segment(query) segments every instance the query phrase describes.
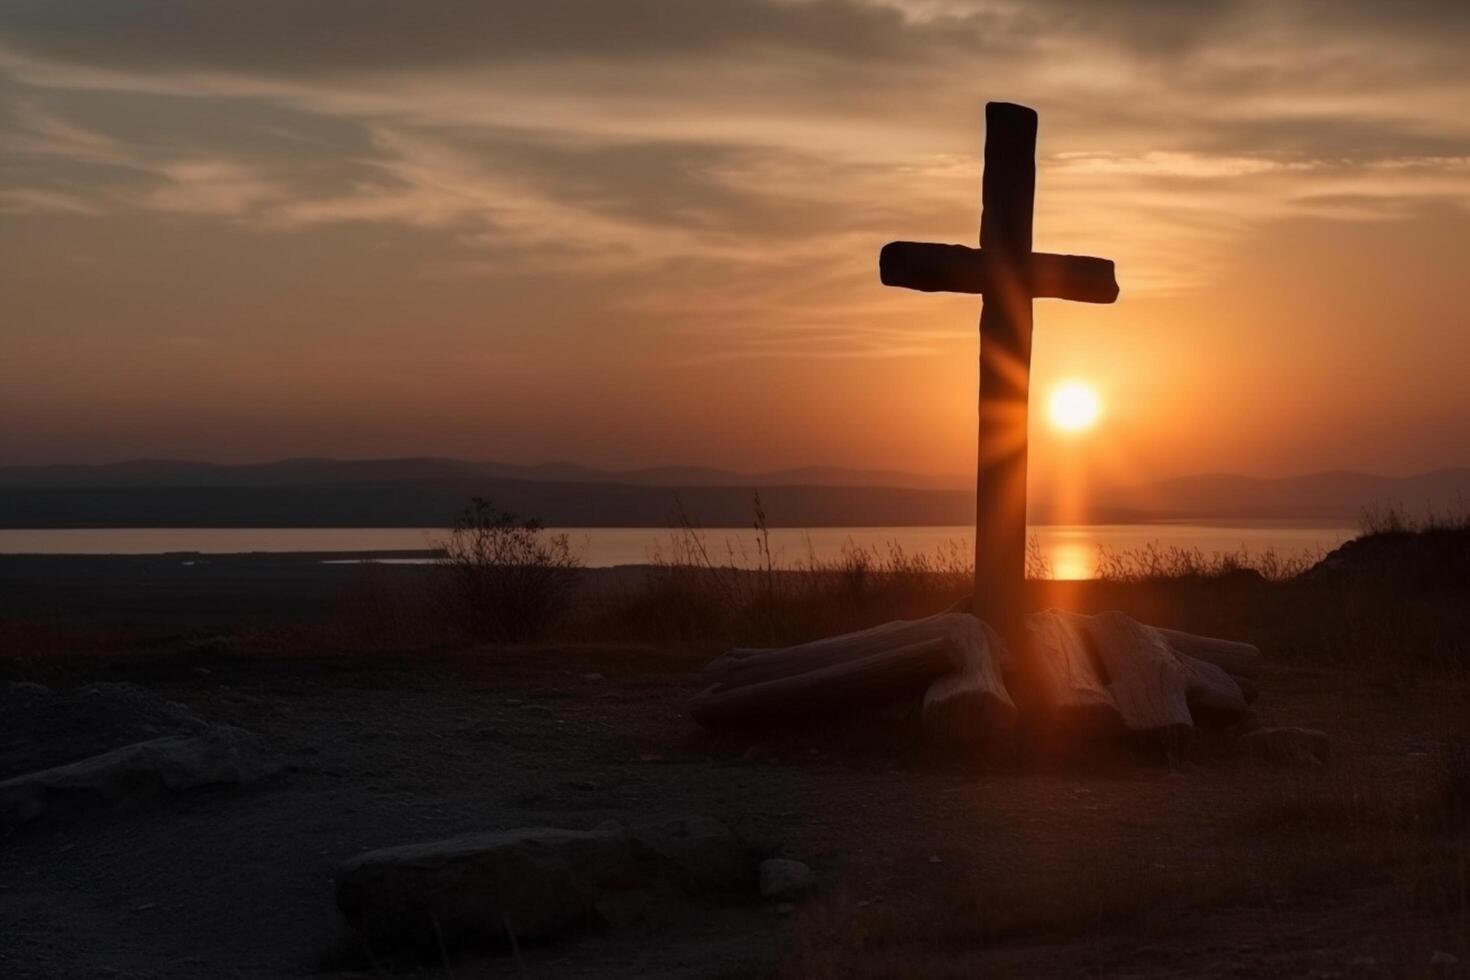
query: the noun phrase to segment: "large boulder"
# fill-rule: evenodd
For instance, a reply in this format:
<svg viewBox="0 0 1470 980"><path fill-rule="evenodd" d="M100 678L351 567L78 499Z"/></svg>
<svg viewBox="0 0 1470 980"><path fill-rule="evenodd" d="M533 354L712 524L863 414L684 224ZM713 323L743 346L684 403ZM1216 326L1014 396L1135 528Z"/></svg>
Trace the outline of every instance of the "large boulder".
<svg viewBox="0 0 1470 980"><path fill-rule="evenodd" d="M471 834L445 840L387 848L358 855L341 865L337 878L336 904L366 943L378 952L414 951L432 954L441 948L496 947L547 941L589 926L619 926L671 911L698 894L750 892L756 883L753 862L733 832L710 818L694 817L633 827L611 822L590 831L532 828Z"/></svg>
<svg viewBox="0 0 1470 980"><path fill-rule="evenodd" d="M72 763L22 775L0 782L0 826L31 823L44 817L68 817L83 812L135 807L162 796L207 785L247 783L271 774L281 768L250 733L231 726L217 725L198 735L167 736L139 742Z"/></svg>

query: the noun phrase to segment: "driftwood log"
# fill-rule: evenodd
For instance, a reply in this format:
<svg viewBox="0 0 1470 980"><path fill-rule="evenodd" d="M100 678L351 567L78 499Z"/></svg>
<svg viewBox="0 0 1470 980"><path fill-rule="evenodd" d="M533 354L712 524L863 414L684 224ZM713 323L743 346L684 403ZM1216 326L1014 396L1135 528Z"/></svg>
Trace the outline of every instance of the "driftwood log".
<svg viewBox="0 0 1470 980"><path fill-rule="evenodd" d="M918 620L893 622L859 632L779 649L733 649L710 663L705 672L712 684L693 699L690 712L700 724L717 728L839 717L864 717L880 706L909 700L921 705L925 732L943 743L977 743L1016 724L1017 708L1006 685L1008 673L1013 683L1016 663L995 632L970 613L948 612ZM1250 645L1152 627L1113 611L1092 616L1052 609L1026 617L1026 656L1035 669L1037 705L1027 705L1061 728L1100 734L1129 732L1178 740L1196 727L1230 725L1247 715L1263 662L1259 651Z"/></svg>
<svg viewBox="0 0 1470 980"><path fill-rule="evenodd" d="M794 674L732 685L719 683L699 695L690 709L695 718L706 725L734 724L777 719L798 719L815 714L841 712L878 706L897 700L919 696L934 679L956 670L955 660L942 638L933 637L803 670Z"/></svg>
<svg viewBox="0 0 1470 980"><path fill-rule="evenodd" d="M1049 609L1026 617L1032 657L1042 683L1041 708L1066 724L1092 730L1122 730L1177 739L1197 726L1214 727L1236 723L1248 713L1262 665L1261 653L1253 646L1144 625L1117 611L1090 615Z"/></svg>
<svg viewBox="0 0 1470 980"><path fill-rule="evenodd" d="M705 670L714 683L694 698L690 712L699 723L712 727L756 723L774 718L801 718L854 708L871 708L922 695L925 728L941 737L967 739L1011 725L1016 710L1002 678L1000 642L991 629L970 614L944 613L918 620L891 622L868 630L781 649L734 649L712 662Z"/></svg>
<svg viewBox="0 0 1470 980"><path fill-rule="evenodd" d="M982 741L997 732L1014 727L1017 711L1002 677L1009 661L1008 652L1000 638L991 628L970 614L936 616L959 659L959 669L934 680L926 690L922 706L922 718L925 732L937 741L961 744Z"/></svg>

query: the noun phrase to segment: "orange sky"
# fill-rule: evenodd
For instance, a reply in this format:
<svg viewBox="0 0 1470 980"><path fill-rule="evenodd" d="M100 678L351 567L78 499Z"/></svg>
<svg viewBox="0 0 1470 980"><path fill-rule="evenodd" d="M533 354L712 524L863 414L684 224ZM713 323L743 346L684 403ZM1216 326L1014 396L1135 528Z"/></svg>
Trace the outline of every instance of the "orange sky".
<svg viewBox="0 0 1470 980"><path fill-rule="evenodd" d="M1115 307L1039 302L1033 388L1081 377L1101 391L1106 415L1091 437L1063 441L1034 424L1034 464L1042 474L1083 467L1145 478L1215 470L1267 475L1340 467L1395 473L1470 463L1464 268L1470 251L1470 5L1432 2L1006 2L821 0L570 0L532 4L142 0L66 4L23 0L0 15L0 463L103 461L148 455L249 461L291 455L445 455L524 462L565 459L614 468L692 462L750 470L821 464L959 474L973 472L977 301L885 289L877 283L876 252L889 239L974 242L985 100L1024 101L1041 112L1036 248L1115 258L1123 294Z"/></svg>

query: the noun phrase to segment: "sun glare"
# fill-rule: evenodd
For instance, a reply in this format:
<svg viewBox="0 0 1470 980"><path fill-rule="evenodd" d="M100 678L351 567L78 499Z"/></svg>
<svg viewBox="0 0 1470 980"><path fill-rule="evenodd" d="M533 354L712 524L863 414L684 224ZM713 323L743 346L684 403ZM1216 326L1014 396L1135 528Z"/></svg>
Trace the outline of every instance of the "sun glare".
<svg viewBox="0 0 1470 980"><path fill-rule="evenodd" d="M1059 385L1052 392L1049 403L1050 420L1055 428L1065 432L1080 432L1093 427L1100 413L1101 406L1096 392L1088 385L1074 380Z"/></svg>

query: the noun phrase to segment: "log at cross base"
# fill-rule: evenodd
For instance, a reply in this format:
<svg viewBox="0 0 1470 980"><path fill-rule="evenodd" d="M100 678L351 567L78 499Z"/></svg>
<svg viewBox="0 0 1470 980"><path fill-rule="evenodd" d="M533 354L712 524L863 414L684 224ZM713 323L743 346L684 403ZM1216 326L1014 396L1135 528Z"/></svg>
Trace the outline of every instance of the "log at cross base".
<svg viewBox="0 0 1470 980"><path fill-rule="evenodd" d="M861 631L778 649L732 649L704 668L709 684L689 703L692 718L710 728L768 727L772 724L871 718L879 706L909 704L920 709L924 731L939 743L954 746L982 744L1014 724L1018 715L1004 676L1016 672L1016 661L990 628L970 613L942 613L918 620L890 622ZM1098 735L1125 733L1158 736L1176 744L1196 726L1225 727L1245 717L1260 664L1260 652L1249 645L1150 627L1114 611L1091 616L1049 609L1025 617L1029 656L1034 659L1041 694L1032 707L1058 732Z"/></svg>
<svg viewBox="0 0 1470 980"><path fill-rule="evenodd" d="M1025 567L1027 431L1033 299L1046 297L1096 303L1113 303L1119 294L1111 260L1032 252L1037 116L1033 109L1008 103L988 103L986 117L980 248L895 241L882 248L879 273L883 284L920 290L977 293L984 297L979 327L979 413L974 612L1008 638L1018 638Z"/></svg>

